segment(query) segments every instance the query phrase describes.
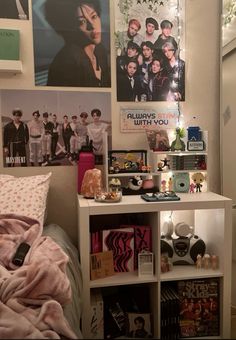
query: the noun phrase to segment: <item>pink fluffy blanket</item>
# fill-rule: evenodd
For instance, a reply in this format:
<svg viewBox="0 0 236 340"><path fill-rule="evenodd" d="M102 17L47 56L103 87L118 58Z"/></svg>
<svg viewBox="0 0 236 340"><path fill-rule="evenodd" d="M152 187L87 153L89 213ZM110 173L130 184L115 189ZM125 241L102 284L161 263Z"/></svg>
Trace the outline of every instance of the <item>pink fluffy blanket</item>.
<svg viewBox="0 0 236 340"><path fill-rule="evenodd" d="M0 339L60 339L62 336L71 339L77 338L64 317L62 307L71 300L71 292L70 283L66 274L66 265L68 261L68 257L58 245L49 237L42 236L42 230L38 221L25 217L12 214L0 215ZM12 259L20 243L27 242L31 246L21 267L17 267L12 263Z"/></svg>

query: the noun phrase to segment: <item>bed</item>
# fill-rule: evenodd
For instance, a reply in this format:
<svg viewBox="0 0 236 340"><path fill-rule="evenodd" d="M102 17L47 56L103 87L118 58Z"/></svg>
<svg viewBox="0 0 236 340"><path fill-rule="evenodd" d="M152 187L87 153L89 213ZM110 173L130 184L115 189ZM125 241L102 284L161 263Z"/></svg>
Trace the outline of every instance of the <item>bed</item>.
<svg viewBox="0 0 236 340"><path fill-rule="evenodd" d="M81 321L82 303L82 299L81 295L82 293L82 282L81 269L79 259L78 251L76 247L72 243L69 237L63 229L59 226L55 224L51 224L44 227L43 231L43 235L50 236L64 251L69 257L69 261L67 267L67 275L69 279L71 285L72 293L72 301L64 307L64 314L70 325L73 330L78 337L78 339L82 339L81 328L80 319Z"/></svg>
<svg viewBox="0 0 236 340"><path fill-rule="evenodd" d="M47 196L51 174L19 178L7 175L0 175L0 316L0 339L82 339L80 322L82 307L82 301L81 297L82 285L81 271L78 252L65 231L57 224L44 225ZM15 262L17 250L21 244L29 246L28 247L22 262L19 262L19 256Z"/></svg>

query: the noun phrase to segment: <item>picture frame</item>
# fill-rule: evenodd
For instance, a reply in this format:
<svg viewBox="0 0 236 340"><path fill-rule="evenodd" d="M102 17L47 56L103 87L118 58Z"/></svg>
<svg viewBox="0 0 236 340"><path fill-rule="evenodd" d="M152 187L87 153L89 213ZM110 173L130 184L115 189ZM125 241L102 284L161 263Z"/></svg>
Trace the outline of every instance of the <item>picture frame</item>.
<svg viewBox="0 0 236 340"><path fill-rule="evenodd" d="M140 339L148 338L152 338L151 325L151 317L150 313L127 313L128 318L129 328L128 337L133 338L142 338Z"/></svg>
<svg viewBox="0 0 236 340"><path fill-rule="evenodd" d="M148 151L144 150L139 149L141 150L114 150L108 151L108 171L110 174L115 173L132 173L147 172L147 152Z"/></svg>
<svg viewBox="0 0 236 340"><path fill-rule="evenodd" d="M149 129L146 129L146 135L148 143L150 149L154 151L168 151L170 150L170 146L168 133L166 129L157 129L153 130Z"/></svg>

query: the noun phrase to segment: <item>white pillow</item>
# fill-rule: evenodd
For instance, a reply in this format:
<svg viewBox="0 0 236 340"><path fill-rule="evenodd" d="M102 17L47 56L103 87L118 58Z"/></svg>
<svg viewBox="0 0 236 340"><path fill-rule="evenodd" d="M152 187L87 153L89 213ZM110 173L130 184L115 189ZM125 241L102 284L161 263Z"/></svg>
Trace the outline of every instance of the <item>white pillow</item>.
<svg viewBox="0 0 236 340"><path fill-rule="evenodd" d="M41 226L43 226L45 212L51 172L44 175L39 175L24 177L15 177L10 175L6 175L0 174L0 214L5 214L12 213L30 217L36 219L40 222Z"/></svg>

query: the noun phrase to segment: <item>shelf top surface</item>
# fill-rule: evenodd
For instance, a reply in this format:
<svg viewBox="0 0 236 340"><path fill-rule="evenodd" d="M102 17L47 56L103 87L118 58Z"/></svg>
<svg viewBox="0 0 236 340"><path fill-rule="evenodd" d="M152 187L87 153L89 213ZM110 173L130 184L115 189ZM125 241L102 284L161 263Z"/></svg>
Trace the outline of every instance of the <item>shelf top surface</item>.
<svg viewBox="0 0 236 340"><path fill-rule="evenodd" d="M79 208L88 208L91 215L92 214L102 214L107 213L107 214L127 212L150 212L172 210L183 210L206 209L210 209L225 208L225 203L231 202L232 200L226 197L217 194L212 192L205 192L203 193L196 193L192 194L186 193L176 193L180 197L180 201L156 202L147 202L142 199L139 195L131 195L123 196L121 201L117 203L103 203L97 202L93 199L86 199L79 195L78 196Z"/></svg>

